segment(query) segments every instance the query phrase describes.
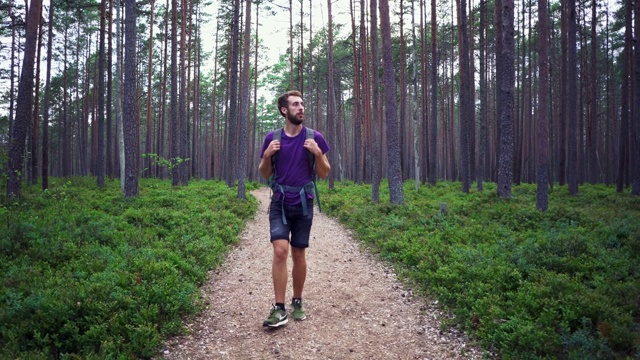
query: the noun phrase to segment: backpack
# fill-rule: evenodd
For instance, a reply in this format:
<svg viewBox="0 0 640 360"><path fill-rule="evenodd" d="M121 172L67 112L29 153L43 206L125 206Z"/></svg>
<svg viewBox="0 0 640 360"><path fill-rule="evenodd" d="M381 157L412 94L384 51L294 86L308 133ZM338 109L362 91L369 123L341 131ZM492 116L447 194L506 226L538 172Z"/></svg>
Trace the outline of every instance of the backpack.
<svg viewBox="0 0 640 360"><path fill-rule="evenodd" d="M306 191L312 191L311 186L315 192L315 197L317 201L319 211L322 213L319 195L316 182L315 163L315 157L311 152L307 151L307 155L312 174L311 182L301 187L295 187L278 184L275 180L276 174L276 163L278 158L279 152L274 154L271 159L273 172L269 179L269 185L273 191L279 190L281 193L288 192L296 192L300 193L303 210L303 214L307 215ZM281 128L273 132L273 140L281 141L284 128ZM314 139L315 132L312 128L304 127L306 131L306 139ZM284 211L282 211L283 217L283 223L287 224L285 217Z"/></svg>

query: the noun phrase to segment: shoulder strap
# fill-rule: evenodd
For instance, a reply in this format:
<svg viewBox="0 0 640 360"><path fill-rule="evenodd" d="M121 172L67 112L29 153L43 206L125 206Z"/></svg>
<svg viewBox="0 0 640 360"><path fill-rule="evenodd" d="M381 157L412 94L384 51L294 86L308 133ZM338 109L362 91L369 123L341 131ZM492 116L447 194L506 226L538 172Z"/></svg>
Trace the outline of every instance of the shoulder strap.
<svg viewBox="0 0 640 360"><path fill-rule="evenodd" d="M312 172L312 180L315 181L315 158L311 152L307 152L309 162ZM315 130L307 127L305 127L306 131L306 139L314 139L315 137Z"/></svg>
<svg viewBox="0 0 640 360"><path fill-rule="evenodd" d="M273 135L273 140L281 141L282 137L282 133L284 130L284 128L279 128L281 129L274 130ZM272 157L271 160L274 171L274 175L275 173L275 164L277 160L279 153L280 152L276 152Z"/></svg>

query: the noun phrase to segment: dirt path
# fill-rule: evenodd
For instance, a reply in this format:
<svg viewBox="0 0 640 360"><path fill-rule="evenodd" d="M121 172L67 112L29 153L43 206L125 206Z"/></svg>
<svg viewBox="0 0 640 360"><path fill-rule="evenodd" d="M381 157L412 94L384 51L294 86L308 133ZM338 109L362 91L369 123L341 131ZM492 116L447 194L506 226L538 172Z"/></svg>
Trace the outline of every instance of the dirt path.
<svg viewBox="0 0 640 360"><path fill-rule="evenodd" d="M210 280L202 287L208 308L188 326L190 335L170 339L160 354L160 358L173 359L480 359L482 352L466 343L465 337L454 331L441 332L437 307L422 298L416 297L397 280L393 270L362 250L345 229L335 221L316 211L312 230L310 247L307 252L308 274L304 294L307 319L297 323L291 316L288 325L277 329L263 329L262 322L267 316L273 300L271 277L271 246L268 239L268 214L269 190L264 188L251 192L260 201L256 217L250 221L241 236L241 241L229 254L224 264L210 275ZM287 302L291 297L291 280L288 281Z"/></svg>

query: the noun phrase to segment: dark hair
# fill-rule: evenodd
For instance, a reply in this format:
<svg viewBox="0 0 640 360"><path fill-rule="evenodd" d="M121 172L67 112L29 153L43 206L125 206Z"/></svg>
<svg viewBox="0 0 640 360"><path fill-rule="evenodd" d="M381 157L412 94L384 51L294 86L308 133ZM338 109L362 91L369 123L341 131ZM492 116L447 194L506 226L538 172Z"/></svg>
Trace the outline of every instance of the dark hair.
<svg viewBox="0 0 640 360"><path fill-rule="evenodd" d="M278 103L277 101L278 106L278 110L284 118L286 116L285 115L281 110L282 107L288 107L288 98L291 96L297 96L301 98L302 98L302 95L300 91L296 90L290 90L285 93L278 98Z"/></svg>

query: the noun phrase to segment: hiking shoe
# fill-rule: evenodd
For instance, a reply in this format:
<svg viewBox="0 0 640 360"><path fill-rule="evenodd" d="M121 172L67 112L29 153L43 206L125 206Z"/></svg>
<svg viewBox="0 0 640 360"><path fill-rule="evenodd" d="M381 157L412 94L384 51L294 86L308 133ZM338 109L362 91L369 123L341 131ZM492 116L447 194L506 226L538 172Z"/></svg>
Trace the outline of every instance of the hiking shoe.
<svg viewBox="0 0 640 360"><path fill-rule="evenodd" d="M274 305L272 309L268 318L263 322L263 326L270 327L278 327L284 325L288 322L286 311L285 311Z"/></svg>
<svg viewBox="0 0 640 360"><path fill-rule="evenodd" d="M302 300L298 299L294 299L296 300L292 300L292 304L293 310L292 314L295 320L300 321L306 319L306 315L303 307Z"/></svg>

